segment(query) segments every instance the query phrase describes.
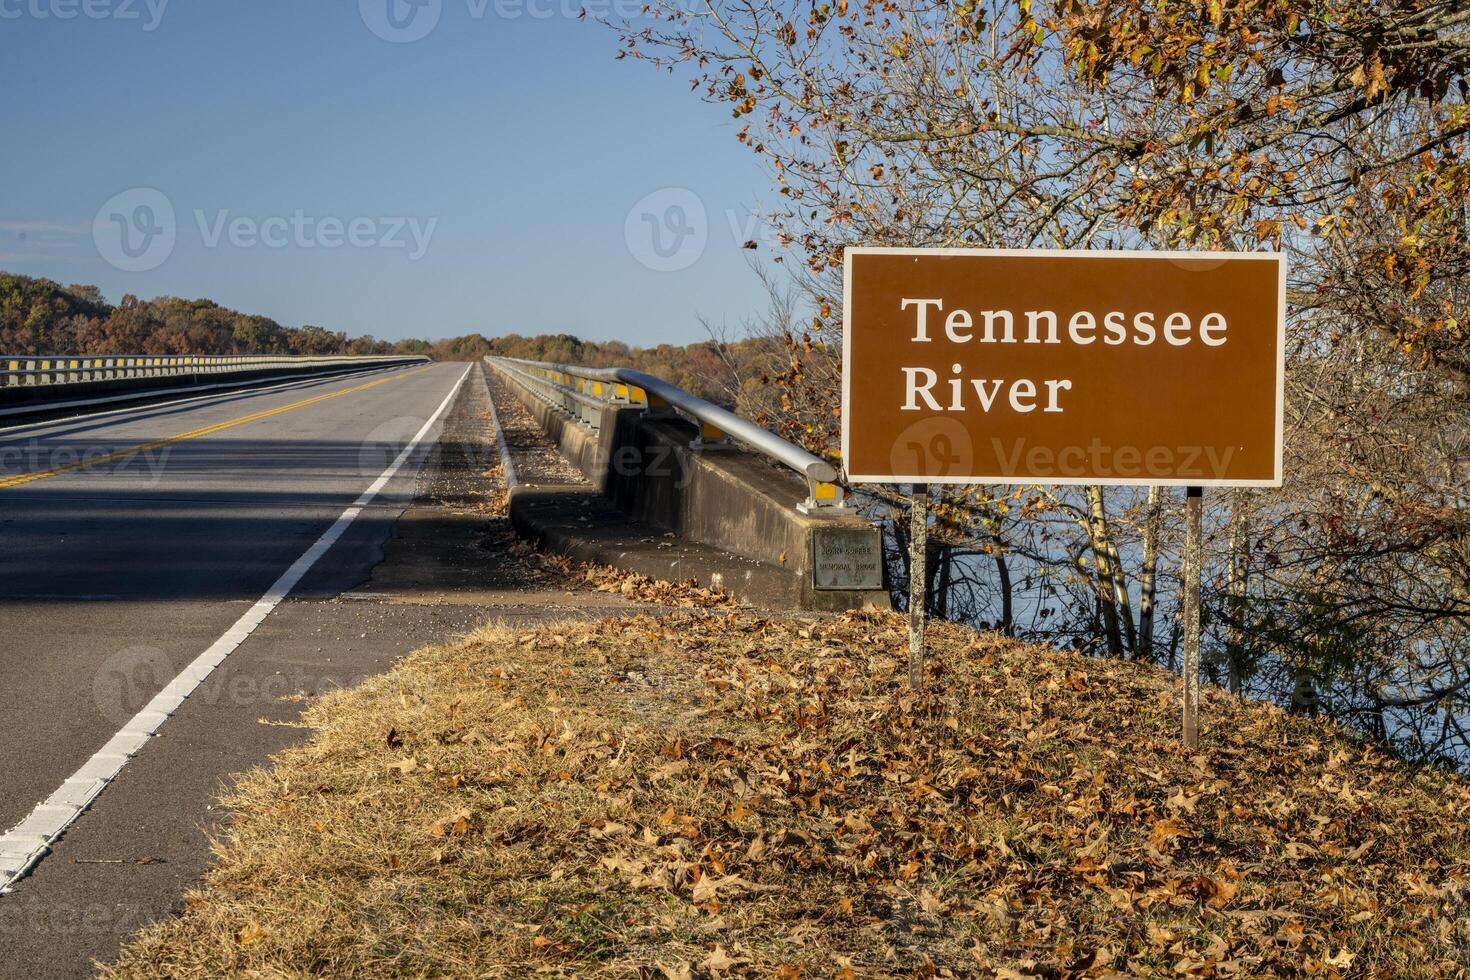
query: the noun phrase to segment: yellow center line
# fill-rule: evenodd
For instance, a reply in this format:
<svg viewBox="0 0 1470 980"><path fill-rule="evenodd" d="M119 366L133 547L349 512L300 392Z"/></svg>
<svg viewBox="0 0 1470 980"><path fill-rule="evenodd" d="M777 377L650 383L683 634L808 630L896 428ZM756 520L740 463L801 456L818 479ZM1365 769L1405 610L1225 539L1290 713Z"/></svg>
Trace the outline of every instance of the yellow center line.
<svg viewBox="0 0 1470 980"><path fill-rule="evenodd" d="M128 458L137 454L198 438L343 396L409 377L430 369L423 368L407 373L377 380L350 388L317 396L280 407L229 420L150 442L136 445L104 455L84 459L47 470L0 478L0 490L12 488L69 473L84 470Z"/></svg>

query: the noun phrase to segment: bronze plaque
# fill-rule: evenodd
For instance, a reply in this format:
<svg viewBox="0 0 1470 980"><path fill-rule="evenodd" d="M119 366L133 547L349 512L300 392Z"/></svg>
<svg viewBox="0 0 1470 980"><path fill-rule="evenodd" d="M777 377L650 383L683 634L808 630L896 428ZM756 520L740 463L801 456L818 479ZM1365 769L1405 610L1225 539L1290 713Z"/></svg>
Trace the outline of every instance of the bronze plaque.
<svg viewBox="0 0 1470 980"><path fill-rule="evenodd" d="M1285 284L1285 257L1274 253L1149 252L848 248L845 263L842 453L850 482L1145 484L1220 486L1279 486L1281 481Z"/></svg>
<svg viewBox="0 0 1470 980"><path fill-rule="evenodd" d="M819 590L877 590L883 588L882 567L882 545L880 532L871 528L851 528L815 527L812 534L813 564L813 587Z"/></svg>

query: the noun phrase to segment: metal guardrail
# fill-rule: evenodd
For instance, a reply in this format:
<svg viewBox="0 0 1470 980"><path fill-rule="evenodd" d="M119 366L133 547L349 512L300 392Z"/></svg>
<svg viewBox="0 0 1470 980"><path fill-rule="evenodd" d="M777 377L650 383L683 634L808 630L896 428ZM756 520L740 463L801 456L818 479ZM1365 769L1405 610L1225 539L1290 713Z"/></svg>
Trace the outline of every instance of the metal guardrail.
<svg viewBox="0 0 1470 980"><path fill-rule="evenodd" d="M528 392L596 430L600 425L602 410L608 403L641 405L652 414L677 412L699 423L700 433L691 448L730 441L745 446L798 473L808 484L808 499L797 507L803 511L844 512L843 496L837 484L838 472L831 464L743 418L655 376L628 368L591 368L514 358L486 357L489 362L513 376Z"/></svg>
<svg viewBox="0 0 1470 980"><path fill-rule="evenodd" d="M0 356L0 389L22 386L62 385L111 380L203 374L226 374L275 368L306 368L420 362L428 358L411 355L351 355L329 356L255 355L107 355L85 356Z"/></svg>

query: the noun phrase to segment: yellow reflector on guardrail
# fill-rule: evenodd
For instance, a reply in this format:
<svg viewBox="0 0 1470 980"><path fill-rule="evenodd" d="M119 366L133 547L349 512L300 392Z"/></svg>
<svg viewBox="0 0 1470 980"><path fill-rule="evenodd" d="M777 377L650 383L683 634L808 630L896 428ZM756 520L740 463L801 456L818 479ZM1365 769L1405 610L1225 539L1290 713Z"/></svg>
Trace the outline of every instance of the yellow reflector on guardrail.
<svg viewBox="0 0 1470 980"><path fill-rule="evenodd" d="M829 483L817 483L813 489L813 497L818 501L829 501L836 500L838 496L838 488L835 484Z"/></svg>

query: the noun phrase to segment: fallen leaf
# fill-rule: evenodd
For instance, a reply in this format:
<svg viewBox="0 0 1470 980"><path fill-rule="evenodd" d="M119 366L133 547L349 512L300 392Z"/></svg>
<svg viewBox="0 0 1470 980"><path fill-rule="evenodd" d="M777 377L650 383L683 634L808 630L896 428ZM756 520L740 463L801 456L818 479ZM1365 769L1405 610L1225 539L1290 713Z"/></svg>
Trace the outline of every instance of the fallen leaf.
<svg viewBox="0 0 1470 980"><path fill-rule="evenodd" d="M701 962L700 966L709 973L718 975L730 971L744 961L731 957L726 951L722 945L717 944L707 958Z"/></svg>

